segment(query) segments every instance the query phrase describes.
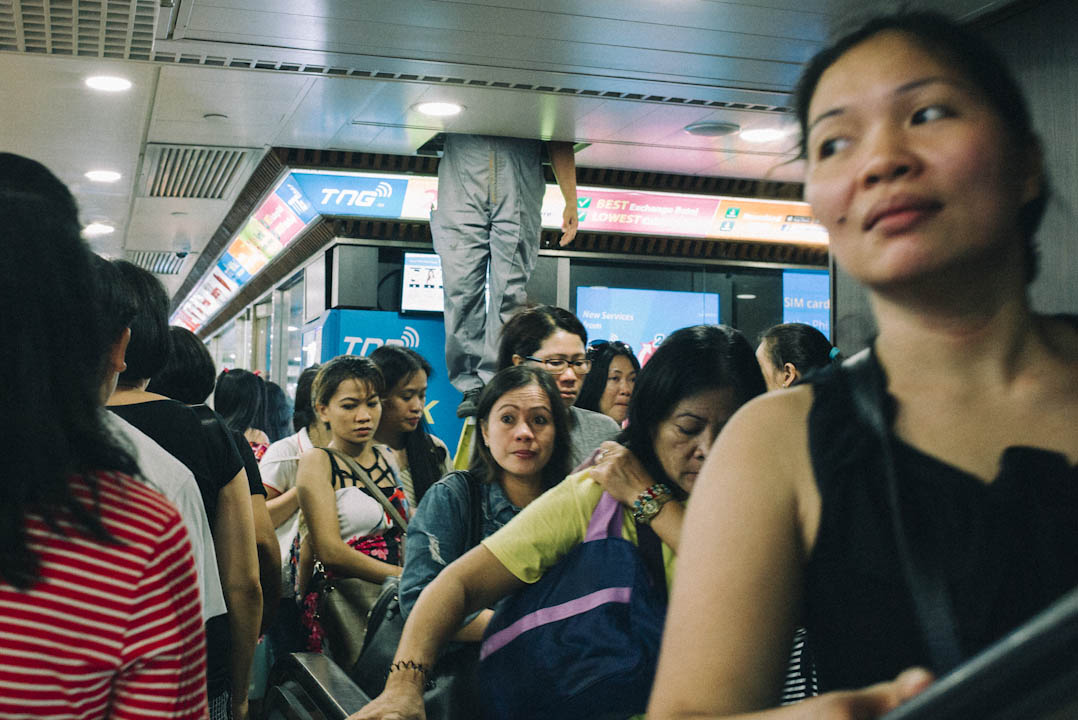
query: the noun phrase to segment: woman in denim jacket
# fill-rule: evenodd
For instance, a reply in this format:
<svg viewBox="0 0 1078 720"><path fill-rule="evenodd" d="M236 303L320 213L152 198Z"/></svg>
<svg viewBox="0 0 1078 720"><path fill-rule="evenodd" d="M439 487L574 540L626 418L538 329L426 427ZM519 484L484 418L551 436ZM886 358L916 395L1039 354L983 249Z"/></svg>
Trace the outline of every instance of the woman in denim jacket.
<svg viewBox="0 0 1078 720"><path fill-rule="evenodd" d="M428 490L409 524L399 596L402 612L407 616L424 588L442 569L472 548L476 541L489 536L512 519L527 504L565 477L568 471L569 428L566 411L550 374L521 364L500 371L485 388L478 402L479 436L469 472L451 472ZM493 611L488 609L470 615L455 640L478 642ZM481 522L478 535L472 531L473 516ZM478 513L472 510L473 497L479 499Z"/></svg>

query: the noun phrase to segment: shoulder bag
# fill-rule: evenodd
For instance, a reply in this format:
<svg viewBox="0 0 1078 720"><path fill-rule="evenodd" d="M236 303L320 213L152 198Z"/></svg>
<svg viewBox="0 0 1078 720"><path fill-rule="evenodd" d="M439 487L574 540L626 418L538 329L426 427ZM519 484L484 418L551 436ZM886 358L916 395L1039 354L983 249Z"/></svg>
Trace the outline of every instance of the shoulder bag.
<svg viewBox="0 0 1078 720"><path fill-rule="evenodd" d="M365 639L368 616L380 596L381 586L359 578L327 578L324 584L318 609L318 618L323 630L326 653L342 668L350 668L358 659ZM362 482L368 494L378 501L396 524L403 530L407 530L407 522L368 475L353 458L332 448L324 448L345 464L351 473Z"/></svg>
<svg viewBox="0 0 1078 720"><path fill-rule="evenodd" d="M487 718L585 720L626 717L644 712L655 674L667 602L658 592L636 547L622 536L623 507L611 496L604 492L590 520L585 540L535 582L501 603L487 628L480 653L480 689Z"/></svg>

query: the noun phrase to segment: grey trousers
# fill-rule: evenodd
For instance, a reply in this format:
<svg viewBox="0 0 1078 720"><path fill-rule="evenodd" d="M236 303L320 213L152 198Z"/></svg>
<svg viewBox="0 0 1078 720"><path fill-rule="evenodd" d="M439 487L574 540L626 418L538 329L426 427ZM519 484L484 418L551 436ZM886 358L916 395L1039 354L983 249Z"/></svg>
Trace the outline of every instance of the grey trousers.
<svg viewBox="0 0 1078 720"><path fill-rule="evenodd" d="M541 228L541 206L545 186L541 169L541 141L510 138L451 134L447 136L444 154L439 166L438 204L430 219L434 248L442 260L446 338L446 363L450 382L461 392L481 387L495 374L498 342L501 328L514 311L527 301L525 287L536 262ZM489 312L484 300L484 288L489 275Z"/></svg>

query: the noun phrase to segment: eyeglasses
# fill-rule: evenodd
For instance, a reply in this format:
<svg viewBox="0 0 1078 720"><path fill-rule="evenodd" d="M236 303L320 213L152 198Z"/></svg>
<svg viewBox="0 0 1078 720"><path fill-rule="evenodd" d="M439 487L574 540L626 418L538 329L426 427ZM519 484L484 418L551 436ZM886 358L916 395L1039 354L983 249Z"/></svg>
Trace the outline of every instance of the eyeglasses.
<svg viewBox="0 0 1078 720"><path fill-rule="evenodd" d="M571 367L577 376L587 374L591 368L591 361L587 359L580 359L568 360L557 358L545 359L532 356L526 356L524 360L540 363L547 372L556 375L564 373L567 368Z"/></svg>

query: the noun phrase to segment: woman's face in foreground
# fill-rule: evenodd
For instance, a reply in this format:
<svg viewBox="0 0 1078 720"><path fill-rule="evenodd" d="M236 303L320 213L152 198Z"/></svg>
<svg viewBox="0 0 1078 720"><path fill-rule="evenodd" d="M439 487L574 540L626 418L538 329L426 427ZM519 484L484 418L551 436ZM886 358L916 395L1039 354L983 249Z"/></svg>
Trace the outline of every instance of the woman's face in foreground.
<svg viewBox="0 0 1078 720"><path fill-rule="evenodd" d="M495 462L507 474L526 480L538 480L554 449L555 433L552 410L548 394L538 385L533 383L506 392L496 400L488 416L480 421L481 431Z"/></svg>
<svg viewBox="0 0 1078 720"><path fill-rule="evenodd" d="M813 94L808 115L806 198L830 234L830 245L839 263L864 285L880 288L921 278L946 269L976 267L976 262L1019 263L1022 243L1017 224L1018 209L1040 191L1040 158L1035 149L1016 146L998 113L960 72L923 49L906 34L884 31L849 50L824 72Z"/></svg>
<svg viewBox="0 0 1078 720"><path fill-rule="evenodd" d="M683 399L674 406L671 412L656 428L653 435L653 448L665 473L687 492L691 492L697 476L713 442L724 425L739 407L732 388L724 387L701 392Z"/></svg>

